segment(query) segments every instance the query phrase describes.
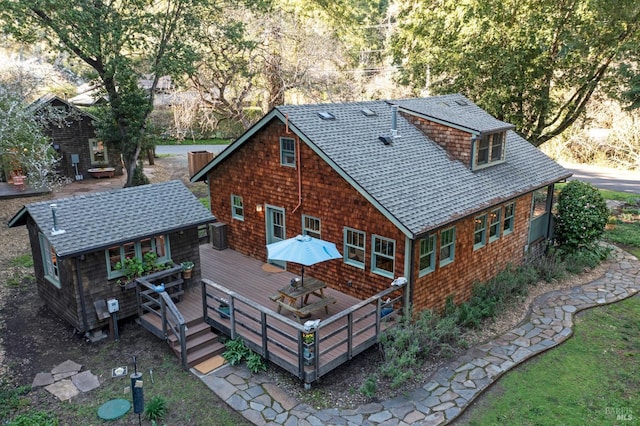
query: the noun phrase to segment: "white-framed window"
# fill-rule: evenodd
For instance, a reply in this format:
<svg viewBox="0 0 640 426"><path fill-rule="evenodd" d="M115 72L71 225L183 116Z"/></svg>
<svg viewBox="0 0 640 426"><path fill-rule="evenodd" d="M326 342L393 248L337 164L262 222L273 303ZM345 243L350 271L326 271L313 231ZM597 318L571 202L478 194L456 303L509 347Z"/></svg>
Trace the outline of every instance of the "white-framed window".
<svg viewBox="0 0 640 426"><path fill-rule="evenodd" d="M453 262L455 258L455 245L456 237L455 226L441 231L440 234L440 258L439 263L440 267L441 267Z"/></svg>
<svg viewBox="0 0 640 426"><path fill-rule="evenodd" d="M502 214L501 208L490 210L489 217L489 242L497 241L500 237L501 214Z"/></svg>
<svg viewBox="0 0 640 426"><path fill-rule="evenodd" d="M365 266L365 242L366 236L365 232L346 227L344 229L344 263L363 269Z"/></svg>
<svg viewBox="0 0 640 426"><path fill-rule="evenodd" d="M296 154L295 150L296 148L295 144L295 140L292 138L280 137L280 157L281 165L292 167L296 167Z"/></svg>
<svg viewBox="0 0 640 426"><path fill-rule="evenodd" d="M116 264L128 258L139 258L144 264L145 258L145 254L150 253L155 253L155 263L160 264L170 261L170 247L168 235L160 235L144 239L138 242L129 242L119 246L115 246L108 248L105 252L107 267L107 273L108 279L112 279L121 277L125 275L121 270L116 269Z"/></svg>
<svg viewBox="0 0 640 426"><path fill-rule="evenodd" d="M92 165L104 165L108 164L108 156L106 147L105 142L97 139L93 138L88 140L90 149L90 157Z"/></svg>
<svg viewBox="0 0 640 426"><path fill-rule="evenodd" d="M423 276L435 270L435 255L436 239L436 235L429 235L429 236L420 240L419 272L419 276Z"/></svg>
<svg viewBox="0 0 640 426"><path fill-rule="evenodd" d="M479 216L475 217L474 222L474 251L486 245L487 218L486 214Z"/></svg>
<svg viewBox="0 0 640 426"><path fill-rule="evenodd" d="M495 133L481 135L475 142L474 151L474 169L480 168L504 161L505 149L506 131Z"/></svg>
<svg viewBox="0 0 640 426"><path fill-rule="evenodd" d="M515 203L512 203L505 205L504 210L503 235L506 235L514 231L514 227L515 207Z"/></svg>
<svg viewBox="0 0 640 426"><path fill-rule="evenodd" d="M372 272L388 277L392 278L394 277L395 255L395 240L390 239L375 235L372 235L372 263L371 268Z"/></svg>
<svg viewBox="0 0 640 426"><path fill-rule="evenodd" d="M243 198L240 196L231 194L231 214L232 218L243 221L244 219L244 213Z"/></svg>
<svg viewBox="0 0 640 426"><path fill-rule="evenodd" d="M321 239L321 220L318 218L306 215L302 215L302 231L303 235L308 235L314 238Z"/></svg>
<svg viewBox="0 0 640 426"><path fill-rule="evenodd" d="M44 277L56 287L61 288L59 272L59 267L57 255L55 249L41 232L39 236L44 272Z"/></svg>

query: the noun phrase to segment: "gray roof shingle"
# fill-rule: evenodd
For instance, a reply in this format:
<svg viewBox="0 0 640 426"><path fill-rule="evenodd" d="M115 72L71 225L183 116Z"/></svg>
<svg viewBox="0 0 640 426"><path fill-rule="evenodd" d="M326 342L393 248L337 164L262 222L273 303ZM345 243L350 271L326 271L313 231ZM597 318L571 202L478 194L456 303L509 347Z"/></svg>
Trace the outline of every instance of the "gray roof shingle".
<svg viewBox="0 0 640 426"><path fill-rule="evenodd" d="M42 202L38 202L26 205L9 221L9 226L25 225L27 214L31 216L50 242L55 248L58 256L63 257L90 252L151 236L188 228L214 221L213 216L180 180L165 182ZM50 204L57 204L56 214L58 229L65 230L62 234L52 235L53 221Z"/></svg>
<svg viewBox="0 0 640 426"><path fill-rule="evenodd" d="M504 163L474 171L458 161L451 160L443 148L428 138L399 114L397 118L398 137L389 145L383 145L378 136L390 135L391 105L384 101L354 103L288 106L275 107L282 116L288 116L289 125L314 147L363 192L378 202L380 207L415 237L454 220L516 196L568 177L572 174L556 163L513 131L507 131L506 159ZM514 127L495 119L461 95L446 96L423 99L394 101L401 109L408 108L452 122L465 123L465 127L481 132ZM455 103L456 99L469 104L455 107L437 106L442 100ZM335 116L335 120L322 120L317 114L326 110ZM364 107L378 114L370 118L362 113ZM460 109L459 113L446 116L447 107L453 110Z"/></svg>

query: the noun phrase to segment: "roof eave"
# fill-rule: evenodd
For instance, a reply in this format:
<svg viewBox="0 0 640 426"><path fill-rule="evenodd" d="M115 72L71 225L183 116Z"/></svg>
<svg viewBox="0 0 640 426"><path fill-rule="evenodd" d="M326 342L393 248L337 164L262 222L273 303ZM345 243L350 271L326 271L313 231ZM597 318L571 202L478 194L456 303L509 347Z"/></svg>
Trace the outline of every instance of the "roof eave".
<svg viewBox="0 0 640 426"><path fill-rule="evenodd" d="M404 107L399 105L399 110L418 117L422 118L426 120L435 122L439 124L476 135L499 132L500 131L515 130L515 126L510 124L504 123L508 125L494 128L486 129L478 129L470 127L465 126L445 120Z"/></svg>

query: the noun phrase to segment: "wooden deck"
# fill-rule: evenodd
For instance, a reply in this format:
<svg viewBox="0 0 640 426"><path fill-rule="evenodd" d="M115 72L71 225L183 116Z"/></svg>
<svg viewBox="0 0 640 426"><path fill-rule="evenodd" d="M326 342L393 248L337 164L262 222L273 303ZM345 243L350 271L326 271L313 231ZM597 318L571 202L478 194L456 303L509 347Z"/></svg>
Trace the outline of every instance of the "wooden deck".
<svg viewBox="0 0 640 426"><path fill-rule="evenodd" d="M271 297L297 276L229 249L220 251L203 244L200 248L202 277L202 283L188 282L183 300L177 305L186 321L202 315L206 308L205 321L218 330L232 337L241 336L250 348L265 358L304 380L305 384L310 383L378 342L380 332L391 323L392 314L382 320L381 311L392 305L397 314L402 309L404 286L391 288L365 301L360 300L330 288L330 284L324 291L326 297L331 297L337 302L328 305L328 314L324 309L316 310L308 320L320 320L319 327L313 330L314 344L305 344L303 338L306 329L291 312L277 313L278 304ZM220 312L220 301L230 304L231 315L227 316ZM390 297L393 301L386 306L383 300ZM313 273L310 267L305 275L311 277Z"/></svg>

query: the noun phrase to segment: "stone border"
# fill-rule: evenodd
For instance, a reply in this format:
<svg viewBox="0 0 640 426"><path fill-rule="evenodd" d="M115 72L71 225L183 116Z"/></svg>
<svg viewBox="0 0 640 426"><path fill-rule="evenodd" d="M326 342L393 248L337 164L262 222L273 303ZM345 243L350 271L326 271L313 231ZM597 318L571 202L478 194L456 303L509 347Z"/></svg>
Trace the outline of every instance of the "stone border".
<svg viewBox="0 0 640 426"><path fill-rule="evenodd" d="M543 294L534 299L525 318L517 327L486 343L469 349L462 355L442 367L431 377L431 381L406 396L378 403L367 404L353 409L332 409L316 410L308 404L303 404L288 396L263 374L252 375L245 367L225 366L206 375L191 370L224 401L255 425L323 425L327 424L354 425L368 424L391 425L408 425L418 423L425 426L444 425L455 419L485 390L501 376L515 366L556 346L568 339L573 334L574 316L577 312L593 307L613 303L635 295L640 291L640 260L613 245L614 261L602 277L587 284Z"/></svg>

